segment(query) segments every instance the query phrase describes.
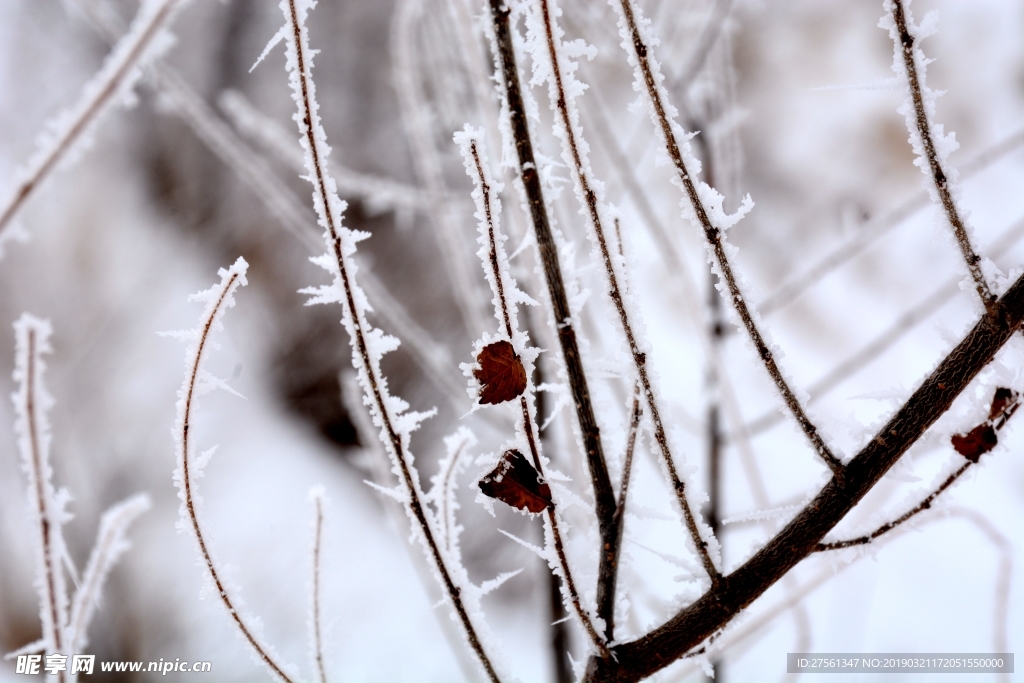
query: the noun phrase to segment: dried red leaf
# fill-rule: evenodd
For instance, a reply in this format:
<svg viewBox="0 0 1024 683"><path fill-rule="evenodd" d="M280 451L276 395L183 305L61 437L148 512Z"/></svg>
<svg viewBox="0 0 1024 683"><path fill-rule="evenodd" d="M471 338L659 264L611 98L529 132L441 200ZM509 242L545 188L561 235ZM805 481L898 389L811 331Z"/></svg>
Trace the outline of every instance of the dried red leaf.
<svg viewBox="0 0 1024 683"><path fill-rule="evenodd" d="M539 513L553 504L549 485L540 481L537 471L519 450L508 450L503 455L497 466L479 481L479 489L487 496L501 501L511 506L534 513Z"/></svg>
<svg viewBox="0 0 1024 683"><path fill-rule="evenodd" d="M1012 413L1016 409L1019 399L1019 393L1011 389L1003 387L999 387L996 391L991 405L989 419L991 421L1007 413Z"/></svg>
<svg viewBox="0 0 1024 683"><path fill-rule="evenodd" d="M526 372L521 360L509 341L498 341L485 346L477 357L478 368L474 369L474 375L481 385L480 394L480 402L484 404L499 404L513 399L519 396L525 391L527 384Z"/></svg>
<svg viewBox="0 0 1024 683"><path fill-rule="evenodd" d="M977 463L981 455L990 451L997 445L998 441L995 429L990 423L986 422L974 428L965 435L957 434L951 438L952 444L956 451L972 462Z"/></svg>

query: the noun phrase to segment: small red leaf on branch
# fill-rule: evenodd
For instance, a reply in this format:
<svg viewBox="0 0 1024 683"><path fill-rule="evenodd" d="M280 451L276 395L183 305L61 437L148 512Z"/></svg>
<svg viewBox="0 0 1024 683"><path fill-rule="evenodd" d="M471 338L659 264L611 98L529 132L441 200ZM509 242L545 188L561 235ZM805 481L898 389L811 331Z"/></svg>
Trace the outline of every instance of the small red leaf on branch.
<svg viewBox="0 0 1024 683"><path fill-rule="evenodd" d="M503 455L497 466L479 481L479 489L487 496L501 501L513 507L538 514L553 504L549 485L540 481L537 471L519 450L508 450Z"/></svg>
<svg viewBox="0 0 1024 683"><path fill-rule="evenodd" d="M480 402L484 404L499 404L513 399L521 395L526 389L527 381L525 369L512 344L507 341L498 341L485 346L477 357L478 368L474 369L474 375L481 385L480 394Z"/></svg>
<svg viewBox="0 0 1024 683"><path fill-rule="evenodd" d="M997 445L998 439L995 430L990 423L986 422L974 428L965 435L957 434L951 438L953 447L962 455L973 463L977 463L981 455L992 450Z"/></svg>
<svg viewBox="0 0 1024 683"><path fill-rule="evenodd" d="M1008 388L998 387L995 392L990 409L989 417L987 421L977 426L965 434L957 434L951 437L952 444L956 451L973 463L977 463L982 455L992 450L998 443L997 430L1001 429L1019 406L1020 393Z"/></svg>

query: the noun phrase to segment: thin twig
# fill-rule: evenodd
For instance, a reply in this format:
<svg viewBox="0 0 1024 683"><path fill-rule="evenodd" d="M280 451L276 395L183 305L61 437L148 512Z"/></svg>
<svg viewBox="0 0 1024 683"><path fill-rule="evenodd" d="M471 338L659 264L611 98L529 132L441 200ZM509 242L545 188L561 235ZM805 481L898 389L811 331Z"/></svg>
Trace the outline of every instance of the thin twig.
<svg viewBox="0 0 1024 683"><path fill-rule="evenodd" d="M626 443L626 448L614 520L617 538L622 539L624 532L626 505L634 457L635 448L642 416L641 389L638 383L634 389L634 394ZM614 595L617 589L619 562L615 562L611 569L614 573L610 580L610 591ZM605 638L610 642L614 642L614 619L606 619Z"/></svg>
<svg viewBox="0 0 1024 683"><path fill-rule="evenodd" d="M311 493L313 505L313 529L314 535L312 565L311 619L313 630L313 639L312 646L316 672L320 683L327 682L324 662L322 633L321 600L321 574L323 523L324 519L323 510L323 502L324 494L322 488L316 488Z"/></svg>
<svg viewBox="0 0 1024 683"><path fill-rule="evenodd" d="M556 110L556 132L563 142L563 156L569 164L577 190L577 197L588 216L594 242L599 250L609 289L608 293L616 312L630 351L654 431L654 436L667 470L672 488L684 517L687 530L713 586L717 584L720 574L712 559L686 495L685 483L678 473L647 368L647 358L636 333L625 303L626 292L620 281L602 221L601 199L590 178L589 161L578 140L583 140L577 125L573 126L575 102L567 97L564 84L564 67L560 58L560 43L550 5L550 0L540 0L539 7L551 71L550 83L553 106ZM608 634L614 630L615 580L621 544L619 533L603 539L603 554L608 556L598 577L598 614L606 621ZM622 531L621 525L612 528Z"/></svg>
<svg viewBox="0 0 1024 683"><path fill-rule="evenodd" d="M521 336L514 321L505 281L512 285L511 274L505 271L501 264L507 264L507 258L500 243L502 239L498 222L499 207L494 196L485 163L478 145L479 134L468 139L468 150L475 173L474 180L478 191L477 200L482 222L481 228L486 227L486 257L485 268L489 266L494 295L496 316L505 329L509 342L515 346ZM603 656L607 655L607 643L598 633L590 616L584 607L566 555L557 513L556 504L553 499L545 512L566 591L576 614L594 646ZM538 441L535 419L528 396L531 392L529 388L519 398L522 428L528 444L533 463L542 481L547 479ZM521 349L516 348L516 355L520 355Z"/></svg>
<svg viewBox="0 0 1024 683"><path fill-rule="evenodd" d="M19 435L19 445L33 506L32 520L38 524L39 544L37 587L39 593L43 638L48 653L66 653L67 592L61 560L65 552L61 529L63 513L60 502L55 499L49 455L49 440L46 413L48 405L42 378L44 368L41 354L48 350L49 323L24 313L15 324L17 338L15 379L20 383L14 398L17 417L16 428ZM66 677L64 671L57 671L57 681L63 683Z"/></svg>
<svg viewBox="0 0 1024 683"><path fill-rule="evenodd" d="M954 401L1011 337L1024 319L1024 276L1017 279L920 386L877 434L846 466L846 481L842 486L834 479L772 539L740 567L724 578L722 588L707 593L642 638L612 647L613 659L590 658L586 680L591 683L614 681L624 683L639 680L667 666L721 628L814 550L823 537L849 513L913 444L947 411Z"/></svg>
<svg viewBox="0 0 1024 683"><path fill-rule="evenodd" d="M314 215L285 183L278 179L265 158L248 147L231 128L208 106L204 100L176 71L160 60L155 60L145 68L148 83L164 98L170 113L180 118L208 148L217 157L247 186L286 232L312 254L320 253L324 244L316 233ZM374 304L374 312L402 339L416 339L417 343L404 347L427 377L440 390L457 414L465 412L467 403L464 388L451 378L449 353L409 313L372 271L364 269L361 280ZM78 1L90 24L104 39L113 43L124 29L108 2ZM374 201L382 201L381 196L393 199L399 209L407 206L400 201L420 201L414 190L382 179L366 178L364 185L352 184L351 191L365 192ZM233 94L221 100L232 103L224 108L237 115L236 123L241 128L242 111L257 116L238 101L241 95ZM377 179L385 185L376 184Z"/></svg>
<svg viewBox="0 0 1024 683"><path fill-rule="evenodd" d="M656 81L649 56L649 48L642 38L635 18L632 0L620 0L622 15L630 35L638 67L652 107L652 113L660 129L664 144L692 206L695 215L714 254L722 276L726 283L734 306L742 321L761 360L794 417L817 453L829 467L838 481L842 483L844 466L825 443L782 374L749 309L730 265L721 231L712 223L698 194L696 186L685 165L673 125L670 121L663 99L663 89Z"/></svg>
<svg viewBox="0 0 1024 683"><path fill-rule="evenodd" d="M948 174L943 167L934 143L922 92L915 53L915 38L909 31L902 0L889 0L896 30L892 35L896 50L902 53L910 92L914 107L914 122L938 196L950 224L979 296L986 307L990 306L996 299L980 267L981 258L973 246L963 219L950 191Z"/></svg>
<svg viewBox="0 0 1024 683"><path fill-rule="evenodd" d="M177 9L181 0L164 0L149 16L137 18L138 23L111 52L110 56L99 73L81 92L79 99L70 111L71 120L47 149L40 149L31 161L17 185L0 206L0 235L6 229L27 200L92 127L123 87L129 86L146 51ZM143 3L144 10L151 5Z"/></svg>
<svg viewBox="0 0 1024 683"><path fill-rule="evenodd" d="M503 0L489 0L493 32L494 50L502 98L506 110L518 157L520 177L526 196L540 258L554 315L554 321L584 447L595 498L595 508L603 548L611 549L614 536L615 495L608 472L600 435L580 354L556 245L550 223L528 127L509 21L510 10ZM607 575L614 558L607 552L601 552L598 575Z"/></svg>
<svg viewBox="0 0 1024 683"><path fill-rule="evenodd" d="M393 461L398 467L406 493L406 506L421 532L423 541L470 644L488 678L495 683L500 680L479 638L461 597L461 590L456 584L448 568L427 517L402 435L396 427L386 400L386 388L378 376L379 368L368 347L366 324L356 303L356 286L351 270L350 257L345 254L339 220L343 207L333 190L333 184L324 165L323 135L317 111L313 103L311 65L306 50L306 26L300 19L295 0L282 3L290 28L289 43L294 61L292 83L299 112L297 122L307 147L309 178L314 186L314 200L342 290L344 313L353 348L353 360L363 380L364 389L382 429L382 439ZM346 238L352 249L352 236Z"/></svg>
<svg viewBox="0 0 1024 683"><path fill-rule="evenodd" d="M222 270L222 282L201 321L194 355L187 369L181 397L179 420L177 427L178 437L180 478L179 484L185 514L191 525L204 563L216 588L217 594L243 636L251 646L260 660L269 668L272 673L286 683L293 681L260 642L238 612L212 557L197 514L192 470L193 450L190 431L194 402L208 342L215 324L224 311L234 291L244 280L245 261L241 259L228 271Z"/></svg>

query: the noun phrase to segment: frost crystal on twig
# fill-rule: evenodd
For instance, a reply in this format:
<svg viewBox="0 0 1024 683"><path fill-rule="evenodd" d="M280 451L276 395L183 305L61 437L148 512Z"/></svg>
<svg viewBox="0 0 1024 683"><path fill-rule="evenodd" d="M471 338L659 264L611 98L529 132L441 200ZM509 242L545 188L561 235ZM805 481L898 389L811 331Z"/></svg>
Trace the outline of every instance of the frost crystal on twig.
<svg viewBox="0 0 1024 683"><path fill-rule="evenodd" d="M173 38L164 30L177 10L187 0L146 0L142 5L130 29L116 45L99 72L84 87L77 102L48 126L39 140L36 152L19 174L16 183L0 204L0 235L7 228L27 199L61 162L79 148L82 141L88 137L98 121L117 100L131 104L133 100L132 88L141 74L141 67L158 56L170 46Z"/></svg>
<svg viewBox="0 0 1024 683"><path fill-rule="evenodd" d="M370 307L365 294L354 279L358 269L353 258L357 243L370 235L343 227L342 214L347 205L338 197L336 184L326 164L330 149L319 116L312 70L313 51L309 48L306 16L315 3L306 0L282 0L280 6L288 26L287 37L286 66L297 112L294 118L298 125L308 179L313 185L313 200L328 252L312 260L333 276L331 284L303 291L313 296L308 303L341 303L344 312L342 322L349 336L354 366L380 437L405 492L403 503L412 525L413 533L422 544L462 626L468 642L488 678L497 683L499 676L481 640L485 633L473 587L463 567L448 554L437 540L436 523L430 509L423 504L424 496L409 447L410 437L422 421L435 413L409 411L405 401L389 393L386 378L380 368L381 357L398 347L399 340L371 326L366 317Z"/></svg>

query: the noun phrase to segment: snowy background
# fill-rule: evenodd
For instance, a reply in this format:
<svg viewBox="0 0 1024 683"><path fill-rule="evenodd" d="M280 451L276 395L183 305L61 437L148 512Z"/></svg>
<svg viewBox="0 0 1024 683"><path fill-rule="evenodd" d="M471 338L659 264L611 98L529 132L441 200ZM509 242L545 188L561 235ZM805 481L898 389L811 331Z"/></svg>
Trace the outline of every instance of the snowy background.
<svg viewBox="0 0 1024 683"><path fill-rule="evenodd" d="M343 402L350 356L339 307L306 307L298 289L324 283L323 274L250 176L262 168L281 197L298 199L299 219L316 236L308 183L298 177L296 132L281 47L248 71L283 19L271 0L191 0L172 22L177 41L162 60L207 107L201 117L183 115L180 100L142 80L133 106L116 106L26 204L0 262L0 325L10 325L25 310L53 322L53 352L48 359L55 480L74 494L66 537L75 564L85 564L102 510L137 491L149 491L155 506L131 528L132 548L112 574L89 636L97 660L211 660L216 681L265 679L207 585L190 537L178 533L172 434L185 347L155 332L195 327L202 309L186 300L241 254L251 266L210 366L246 399L221 392L205 396L194 428L201 450L220 445L199 484L212 543L281 656L309 671L306 628L312 535L308 489L323 484L328 497L324 591L328 677L334 681L449 681L477 677L398 506L362 482L389 476L373 441L360 437L361 407ZM735 0L720 38L687 88L678 83L722 0L643 0L662 44L655 50L677 98L704 127L729 212L749 193L756 208L727 235L739 250L735 263L794 384L809 395L812 415L838 453L851 458L976 320L981 309L947 225L925 199L900 107L906 94L891 72L892 42L878 26L881 3ZM346 225L373 233L357 257L422 330L383 363L393 391L418 410L439 409L411 442L425 483L436 471L444 436L467 424L480 438L472 456L491 454L510 436L511 418L499 409L474 413L459 364L472 362L471 343L495 326L476 248L469 182L450 136L467 122L494 131L491 67L475 22L483 6L467 0L322 0L309 17L319 101L347 209ZM1024 466L1019 425L1011 420L998 447L924 515L870 547L811 557L751 607L718 640L721 681L784 680L786 652L1024 652ZM618 210L631 287L641 304L666 411L694 483L707 479L708 270L702 236L680 216L679 197L647 116L630 105L637 97L609 6L565 0L563 26L598 49L577 75L593 88L578 101L596 172ZM961 170L962 199L982 252L1009 275L1024 266L1024 6L1007 0L918 1L913 14L940 9L939 33L924 42L930 87L943 91L935 116L961 145L948 161ZM737 566L822 485L825 471L782 406L744 335L731 324L720 350L726 445L721 510L726 569ZM71 105L110 50L84 11L109 5L126 26L138 8L133 0L8 0L0 4L0 196L5 196L47 124ZM474 582L524 568L483 603L512 673L525 682L551 679L549 583L541 561L496 529L539 543L540 522L499 508L494 519L475 501L473 481L485 471L471 460L461 478L460 517L466 566ZM621 581L629 607L618 637L637 637L698 595L699 562L689 555L658 464L645 438L635 467ZM576 246L574 271L590 295L583 313L586 355L614 480L619 477L631 387L613 319L551 126L545 85L531 89L541 117L532 123L559 226ZM859 535L911 508L962 461L948 439L983 420L996 385L1024 389L1024 340L1018 335L834 534L835 539ZM39 637L31 536L9 402L0 409L0 647L9 652ZM572 414L557 387L544 395L553 419L547 453L583 503L568 510L571 558L580 584L593 593L596 539L586 469L570 429ZM542 310L530 317L547 382L556 383L559 354ZM510 252L523 242L526 224L511 191L504 198ZM9 327L0 344L0 391L13 392L14 335ZM530 246L512 261L524 289L542 299ZM689 660L659 673L658 681L701 680L704 674ZM433 351L448 374L432 377L420 359ZM586 638L572 630L572 657L583 662ZM752 512L781 509L762 523L743 521ZM0 680L19 680L8 662Z"/></svg>

